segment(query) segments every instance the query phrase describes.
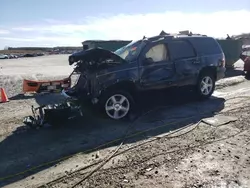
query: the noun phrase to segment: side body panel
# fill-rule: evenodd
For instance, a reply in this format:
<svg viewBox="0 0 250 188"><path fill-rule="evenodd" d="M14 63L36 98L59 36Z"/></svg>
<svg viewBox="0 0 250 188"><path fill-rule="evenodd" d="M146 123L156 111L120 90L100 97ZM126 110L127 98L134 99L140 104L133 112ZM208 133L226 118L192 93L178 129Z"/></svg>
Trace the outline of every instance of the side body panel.
<svg viewBox="0 0 250 188"><path fill-rule="evenodd" d="M127 64L117 65L119 66L107 69L105 69L100 71L95 75L96 79L92 79L92 80L96 80L92 83L92 87L91 91L93 95L93 97L98 97L106 89L113 85L118 84L122 82L128 82L132 83L136 85L138 81L138 65L136 61L135 62L131 62Z"/></svg>

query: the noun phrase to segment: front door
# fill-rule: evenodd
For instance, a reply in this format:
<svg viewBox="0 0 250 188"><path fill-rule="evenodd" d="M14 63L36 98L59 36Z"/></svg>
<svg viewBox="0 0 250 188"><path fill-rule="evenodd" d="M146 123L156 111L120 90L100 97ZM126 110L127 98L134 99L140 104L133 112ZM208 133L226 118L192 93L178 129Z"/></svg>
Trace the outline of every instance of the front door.
<svg viewBox="0 0 250 188"><path fill-rule="evenodd" d="M170 61L167 46L164 42L159 42L147 46L143 51L140 56L140 69L139 67L140 82L142 89L148 90L153 89L158 89L165 88L172 84L172 79L174 75L174 65L172 61Z"/></svg>

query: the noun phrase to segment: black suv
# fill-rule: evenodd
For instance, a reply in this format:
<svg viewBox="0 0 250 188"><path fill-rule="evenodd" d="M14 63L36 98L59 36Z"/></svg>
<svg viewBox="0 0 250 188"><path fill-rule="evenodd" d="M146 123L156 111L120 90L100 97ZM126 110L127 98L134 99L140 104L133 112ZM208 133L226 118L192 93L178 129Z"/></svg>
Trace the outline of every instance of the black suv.
<svg viewBox="0 0 250 188"><path fill-rule="evenodd" d="M69 97L74 97L82 101L89 101L93 104L98 104L110 118L118 120L124 118L130 113L133 106L136 102L136 97L139 91L162 89L175 86L192 86L195 90L198 97L202 99L206 99L210 97L214 90L216 81L224 77L225 71L225 57L221 47L214 38L200 35L162 35L154 37L146 38L132 42L114 52L109 51L101 48L94 48L73 54L69 58L69 64L72 65L77 61L75 71L81 73L75 86L62 93Z"/></svg>

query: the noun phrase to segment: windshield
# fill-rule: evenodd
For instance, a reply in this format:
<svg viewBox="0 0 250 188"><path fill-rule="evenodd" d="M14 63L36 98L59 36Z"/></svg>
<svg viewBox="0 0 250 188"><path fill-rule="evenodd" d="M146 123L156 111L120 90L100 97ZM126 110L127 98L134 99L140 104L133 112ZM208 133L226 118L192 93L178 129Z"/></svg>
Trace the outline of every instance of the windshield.
<svg viewBox="0 0 250 188"><path fill-rule="evenodd" d="M140 52L145 45L145 44L146 43L141 40L137 41L133 41L127 45L115 51L114 53L129 62L134 61L138 56Z"/></svg>

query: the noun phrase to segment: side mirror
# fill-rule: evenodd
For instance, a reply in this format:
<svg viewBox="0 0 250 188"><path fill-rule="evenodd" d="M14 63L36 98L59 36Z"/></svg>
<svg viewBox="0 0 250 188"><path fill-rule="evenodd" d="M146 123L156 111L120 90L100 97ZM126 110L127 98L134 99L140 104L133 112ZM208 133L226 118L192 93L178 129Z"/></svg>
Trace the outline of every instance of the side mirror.
<svg viewBox="0 0 250 188"><path fill-rule="evenodd" d="M143 62L143 63L149 65L147 64L152 64L154 62L152 58L145 58Z"/></svg>

